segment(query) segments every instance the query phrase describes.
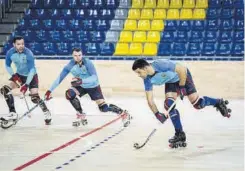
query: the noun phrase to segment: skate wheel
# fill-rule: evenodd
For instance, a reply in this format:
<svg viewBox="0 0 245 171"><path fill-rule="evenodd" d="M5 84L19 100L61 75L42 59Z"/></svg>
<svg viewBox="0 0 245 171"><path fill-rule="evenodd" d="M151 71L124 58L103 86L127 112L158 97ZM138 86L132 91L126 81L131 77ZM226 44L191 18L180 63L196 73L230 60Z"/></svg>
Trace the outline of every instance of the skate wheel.
<svg viewBox="0 0 245 171"><path fill-rule="evenodd" d="M184 142L182 145L184 147L188 146L186 145L188 144Z"/></svg>
<svg viewBox="0 0 245 171"><path fill-rule="evenodd" d="M230 109L228 109L228 113L231 113L233 111Z"/></svg>
<svg viewBox="0 0 245 171"><path fill-rule="evenodd" d="M184 145L181 143L180 142L179 147L182 147Z"/></svg>
<svg viewBox="0 0 245 171"><path fill-rule="evenodd" d="M80 123L78 122L73 122L73 126L76 127L80 126Z"/></svg>
<svg viewBox="0 0 245 171"><path fill-rule="evenodd" d="M126 121L128 122L124 123L124 127L127 127L130 123L130 121Z"/></svg>
<svg viewBox="0 0 245 171"><path fill-rule="evenodd" d="M227 100L225 100L225 104L228 105L229 103L229 101Z"/></svg>
<svg viewBox="0 0 245 171"><path fill-rule="evenodd" d="M175 143L174 148L178 148L178 144L176 144Z"/></svg>
<svg viewBox="0 0 245 171"><path fill-rule="evenodd" d="M87 125L88 124L87 120L83 121L82 120L82 125Z"/></svg>

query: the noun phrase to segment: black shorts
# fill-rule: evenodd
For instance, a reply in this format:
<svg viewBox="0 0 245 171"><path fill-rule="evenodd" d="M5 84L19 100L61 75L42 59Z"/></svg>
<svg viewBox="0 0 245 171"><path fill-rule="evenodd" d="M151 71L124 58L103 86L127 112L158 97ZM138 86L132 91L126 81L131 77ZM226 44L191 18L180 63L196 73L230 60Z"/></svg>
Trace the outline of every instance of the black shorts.
<svg viewBox="0 0 245 171"><path fill-rule="evenodd" d="M193 94L193 93L197 92L195 86L195 85L192 78L190 71L187 68L187 78L185 86L187 95ZM166 83L165 86L165 93L174 92L178 93L178 95L180 91L179 88L179 82L175 82L177 83Z"/></svg>
<svg viewBox="0 0 245 171"><path fill-rule="evenodd" d="M36 88L38 88L39 84L38 76L36 73L33 77L33 78L29 85L29 89ZM26 80L27 80L27 76L24 76L17 73L18 77L21 79L22 83L22 85L25 84ZM11 78L8 80L13 81Z"/></svg>
<svg viewBox="0 0 245 171"><path fill-rule="evenodd" d="M100 85L96 86L98 87L90 88L84 88L80 86L74 87L72 88L75 88L80 94L79 96L81 97L87 94L88 94L93 101L101 99L104 99L101 89Z"/></svg>

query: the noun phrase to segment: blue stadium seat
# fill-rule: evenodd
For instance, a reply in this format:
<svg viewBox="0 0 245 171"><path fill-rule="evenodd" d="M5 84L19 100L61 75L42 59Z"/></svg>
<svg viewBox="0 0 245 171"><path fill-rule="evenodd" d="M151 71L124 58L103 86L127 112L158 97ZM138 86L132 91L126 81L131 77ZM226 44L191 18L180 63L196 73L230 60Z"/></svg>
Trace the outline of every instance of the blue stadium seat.
<svg viewBox="0 0 245 171"><path fill-rule="evenodd" d="M77 36L77 41L83 43L89 42L88 33L87 31L76 31L76 36L77 34L76 38Z"/></svg>
<svg viewBox="0 0 245 171"><path fill-rule="evenodd" d="M221 20L220 23L220 30L232 30L233 28L233 20L232 19L229 19L225 20Z"/></svg>
<svg viewBox="0 0 245 171"><path fill-rule="evenodd" d="M62 41L61 36L59 31L55 30L51 31L48 32L49 37L48 41L49 40L53 42L61 42Z"/></svg>
<svg viewBox="0 0 245 171"><path fill-rule="evenodd" d="M56 9L49 9L48 12L49 18L54 19L61 19L61 15L60 12L61 14L60 10Z"/></svg>
<svg viewBox="0 0 245 171"><path fill-rule="evenodd" d="M43 55L53 55L57 54L57 50L56 52L57 48L56 45L54 43L48 42L46 42L42 44L43 46Z"/></svg>
<svg viewBox="0 0 245 171"><path fill-rule="evenodd" d="M187 55L192 56L199 56L201 53L201 44L199 43L190 43L188 44Z"/></svg>
<svg viewBox="0 0 245 171"><path fill-rule="evenodd" d="M101 50L100 55L106 56L106 55L110 56L108 55L113 55L113 54L115 50L114 44L112 43L102 43L101 45L100 43L100 48Z"/></svg>
<svg viewBox="0 0 245 171"><path fill-rule="evenodd" d="M222 31L224 32L220 32L219 39L220 42L223 43L228 43L232 42L232 32L230 31Z"/></svg>
<svg viewBox="0 0 245 171"><path fill-rule="evenodd" d="M78 0L68 0L68 7L71 8L78 8L79 6L78 2L76 1Z"/></svg>
<svg viewBox="0 0 245 171"><path fill-rule="evenodd" d="M74 31L68 30L64 31L62 31L62 36L64 41L67 42L74 42L75 40L73 32Z"/></svg>
<svg viewBox="0 0 245 171"><path fill-rule="evenodd" d="M233 9L225 8L221 10L221 17L219 18L224 19L229 19L233 17L234 16L233 11Z"/></svg>
<svg viewBox="0 0 245 171"><path fill-rule="evenodd" d="M100 43L105 41L105 33L103 32L95 31L91 31L90 34L90 42L96 43Z"/></svg>
<svg viewBox="0 0 245 171"><path fill-rule="evenodd" d="M233 37L234 41L237 42L244 42L244 31L235 31Z"/></svg>
<svg viewBox="0 0 245 171"><path fill-rule="evenodd" d="M222 56L226 56L230 55L231 51L231 47L230 43L219 43L217 47L216 54Z"/></svg>
<svg viewBox="0 0 245 171"><path fill-rule="evenodd" d="M187 31L191 30L192 26L192 22L188 20L181 20L178 27L178 30L183 31Z"/></svg>
<svg viewBox="0 0 245 171"><path fill-rule="evenodd" d="M177 31L176 37L175 38L175 42L181 42L186 43L187 42L189 37L188 36L188 32L184 31Z"/></svg>
<svg viewBox="0 0 245 171"><path fill-rule="evenodd" d="M177 30L178 27L177 22L178 21L172 20L166 20L165 22L164 31L173 31Z"/></svg>
<svg viewBox="0 0 245 171"><path fill-rule="evenodd" d="M244 0L234 0L234 7L237 8L243 8L244 10Z"/></svg>
<svg viewBox="0 0 245 171"><path fill-rule="evenodd" d="M87 15L88 19L98 19L99 18L98 13L99 12L95 9L89 9L88 12L88 17Z"/></svg>
<svg viewBox="0 0 245 171"><path fill-rule="evenodd" d="M234 14L235 18L236 19L242 19L240 20L244 19L244 8L237 8L239 9L235 9L235 16Z"/></svg>
<svg viewBox="0 0 245 171"><path fill-rule="evenodd" d="M38 19L32 19L34 20L29 20L29 25L30 27L29 28L33 30L41 29L42 28L42 24L40 23Z"/></svg>
<svg viewBox="0 0 245 171"><path fill-rule="evenodd" d="M65 20L69 19L73 19L74 18L73 13L74 12L70 9L63 9L61 10L61 14L60 14L62 19L67 19Z"/></svg>
<svg viewBox="0 0 245 171"><path fill-rule="evenodd" d="M29 30L23 30L19 32L19 35L23 36L25 41L25 42L29 43L27 42L33 42L31 41L35 40L35 33L34 35L33 31Z"/></svg>
<svg viewBox="0 0 245 171"><path fill-rule="evenodd" d="M216 8L208 8L206 14L206 18L209 19L217 19L220 15L220 10Z"/></svg>
<svg viewBox="0 0 245 171"><path fill-rule="evenodd" d="M214 56L216 51L216 44L214 43L205 43L203 44L202 55L207 56Z"/></svg>
<svg viewBox="0 0 245 171"><path fill-rule="evenodd" d="M106 0L105 2L106 8L115 9L118 7L119 3L117 0Z"/></svg>
<svg viewBox="0 0 245 171"><path fill-rule="evenodd" d="M34 18L41 19L47 19L49 16L49 11L48 10L40 9L36 9L38 10L34 10L36 11L32 14L35 15Z"/></svg>
<svg viewBox="0 0 245 171"><path fill-rule="evenodd" d="M199 31L203 31L205 27L205 25L204 21L200 20L197 20L193 21L193 23L192 30Z"/></svg>
<svg viewBox="0 0 245 171"><path fill-rule="evenodd" d="M190 33L190 37L189 41L195 43L199 43L203 42L203 36L204 38L203 33L204 32L197 31L193 31Z"/></svg>
<svg viewBox="0 0 245 171"><path fill-rule="evenodd" d="M172 54L171 43L160 43L158 49L158 56L168 56Z"/></svg>
<svg viewBox="0 0 245 171"><path fill-rule="evenodd" d="M98 9L106 7L105 6L105 5L103 1L104 0L94 0L90 2L93 2L93 4L92 8L98 8Z"/></svg>
<svg viewBox="0 0 245 171"><path fill-rule="evenodd" d="M75 42L73 43L71 43L71 49L76 48L78 48L82 49L83 52L85 48L84 47L83 43Z"/></svg>
<svg viewBox="0 0 245 171"><path fill-rule="evenodd" d="M30 20L21 19L20 20L17 27L18 30L26 30L29 26L29 22L28 21Z"/></svg>
<svg viewBox="0 0 245 171"><path fill-rule="evenodd" d="M176 32L172 31L163 31L162 33L161 40L159 41L164 42L170 42L170 43L174 41L176 36Z"/></svg>
<svg viewBox="0 0 245 171"><path fill-rule="evenodd" d="M74 13L74 18L77 19L86 19L87 17L87 10L81 9L76 9Z"/></svg>
<svg viewBox="0 0 245 171"><path fill-rule="evenodd" d="M42 44L35 42L31 43L29 43L28 46L28 48L32 51L34 55L42 55L43 51L43 49Z"/></svg>
<svg viewBox="0 0 245 171"><path fill-rule="evenodd" d="M110 24L108 20L96 20L95 23L95 27L96 25L95 30L100 31L104 31L109 30L110 26Z"/></svg>
<svg viewBox="0 0 245 171"><path fill-rule="evenodd" d="M78 30L82 29L82 25L80 21L81 20L74 19L73 20L69 20L68 22L69 28L68 26L69 30Z"/></svg>
<svg viewBox="0 0 245 171"><path fill-rule="evenodd" d="M55 27L54 20L49 19L47 20L42 20L43 24L43 28L46 30L53 30ZM40 30L40 27L39 28Z"/></svg>
<svg viewBox="0 0 245 171"><path fill-rule="evenodd" d="M62 9L67 8L66 0L57 0L56 2L57 8L58 8Z"/></svg>
<svg viewBox="0 0 245 171"><path fill-rule="evenodd" d="M234 24L235 30L242 30L240 31L244 30L244 20L235 20L235 23Z"/></svg>
<svg viewBox="0 0 245 171"><path fill-rule="evenodd" d="M58 7L55 5L57 4L55 0L44 0L44 8L49 8L50 9Z"/></svg>
<svg viewBox="0 0 245 171"><path fill-rule="evenodd" d="M43 0L32 0L30 6L32 8L43 8Z"/></svg>
<svg viewBox="0 0 245 171"><path fill-rule="evenodd" d="M219 27L218 20L216 19L214 20L206 20L207 24L206 25L206 30L213 31L217 31Z"/></svg>
<svg viewBox="0 0 245 171"><path fill-rule="evenodd" d="M67 55L71 54L71 50L70 45L69 43L62 42L60 43L55 44L57 45L57 54L60 55Z"/></svg>
<svg viewBox="0 0 245 171"><path fill-rule="evenodd" d="M10 42L12 43L8 42L4 44L2 52L3 55L6 55L7 51L11 48L13 47L12 42Z"/></svg>
<svg viewBox="0 0 245 171"><path fill-rule="evenodd" d="M100 19L113 19L115 15L114 10L108 9L101 9L99 13L100 15Z"/></svg>
<svg viewBox="0 0 245 171"><path fill-rule="evenodd" d="M208 0L208 7L211 8L221 8L221 0Z"/></svg>
<svg viewBox="0 0 245 171"><path fill-rule="evenodd" d="M56 20L55 23L55 29L60 30L66 30L67 29L67 25L66 20L62 19L58 20Z"/></svg>
<svg viewBox="0 0 245 171"><path fill-rule="evenodd" d="M35 11L36 13L35 9L29 9L31 8L25 10L24 18L27 19L32 19L35 15Z"/></svg>
<svg viewBox="0 0 245 171"><path fill-rule="evenodd" d="M244 43L233 43L231 51L231 55L234 56L244 56Z"/></svg>
<svg viewBox="0 0 245 171"><path fill-rule="evenodd" d="M77 0L79 1L78 5L79 3L79 7L77 8L82 8L86 9L90 8L90 4L91 6L90 1L92 0Z"/></svg>
<svg viewBox="0 0 245 171"><path fill-rule="evenodd" d="M86 30L94 30L95 26L94 20L83 20L83 29Z"/></svg>
<svg viewBox="0 0 245 171"><path fill-rule="evenodd" d="M172 55L175 56L182 56L186 54L186 48L185 43L175 43L173 44L173 48Z"/></svg>
<svg viewBox="0 0 245 171"><path fill-rule="evenodd" d="M90 43L86 44L86 50L85 55L92 56L90 55L97 56L100 54L100 48L98 44L94 43Z"/></svg>
<svg viewBox="0 0 245 171"><path fill-rule="evenodd" d="M36 41L39 42L46 42L48 39L49 41L47 31L43 30L37 30L36 32L35 30L36 36Z"/></svg>
<svg viewBox="0 0 245 171"><path fill-rule="evenodd" d="M222 0L222 7L225 8L234 8L233 4L233 0Z"/></svg>

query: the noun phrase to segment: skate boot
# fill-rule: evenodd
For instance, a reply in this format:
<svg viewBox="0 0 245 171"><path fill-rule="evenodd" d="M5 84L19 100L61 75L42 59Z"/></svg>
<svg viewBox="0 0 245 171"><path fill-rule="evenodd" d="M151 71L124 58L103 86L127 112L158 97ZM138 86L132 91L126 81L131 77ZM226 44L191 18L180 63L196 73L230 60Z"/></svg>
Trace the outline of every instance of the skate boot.
<svg viewBox="0 0 245 171"><path fill-rule="evenodd" d="M132 118L132 117L128 112L127 110L124 110L121 115L122 115L122 118L123 126L126 127L129 125Z"/></svg>
<svg viewBox="0 0 245 171"><path fill-rule="evenodd" d="M44 120L46 125L51 125L51 121L52 119L51 114L49 110L48 110L44 112L44 117L45 119Z"/></svg>
<svg viewBox="0 0 245 171"><path fill-rule="evenodd" d="M82 124L83 125L87 125L88 123L86 118L86 114L84 113L77 113L76 116L77 116L76 119L72 124L74 127L78 127Z"/></svg>
<svg viewBox="0 0 245 171"><path fill-rule="evenodd" d="M169 147L171 148L186 147L187 145L186 140L186 136L184 132L182 131L180 132L176 132L174 136L170 139L169 140L169 144L170 142Z"/></svg>
<svg viewBox="0 0 245 171"><path fill-rule="evenodd" d="M112 104L109 104L109 110L113 112L118 114L122 114L123 112L123 110L117 106Z"/></svg>
<svg viewBox="0 0 245 171"><path fill-rule="evenodd" d="M4 128L8 128L13 125L16 124L18 118L18 114L15 112L10 112L8 116L2 117L0 119L1 127Z"/></svg>
<svg viewBox="0 0 245 171"><path fill-rule="evenodd" d="M226 100L220 99L219 102L213 107L216 107L216 110L220 112L223 116L229 118L230 116L230 114L232 110L228 108L227 109L227 105L230 103Z"/></svg>

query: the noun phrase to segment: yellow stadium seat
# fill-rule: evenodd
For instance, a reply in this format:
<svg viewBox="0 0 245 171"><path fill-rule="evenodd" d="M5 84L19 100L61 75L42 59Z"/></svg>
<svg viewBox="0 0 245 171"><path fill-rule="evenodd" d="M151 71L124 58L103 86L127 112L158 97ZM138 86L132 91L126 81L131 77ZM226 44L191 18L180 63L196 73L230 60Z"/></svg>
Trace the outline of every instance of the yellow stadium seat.
<svg viewBox="0 0 245 171"><path fill-rule="evenodd" d="M149 55L150 56L158 54L157 53L157 44L155 43L145 43L143 53L143 55L147 55L148 56Z"/></svg>
<svg viewBox="0 0 245 171"><path fill-rule="evenodd" d="M206 17L206 13L204 9L194 9L193 15L193 19L205 19Z"/></svg>
<svg viewBox="0 0 245 171"><path fill-rule="evenodd" d="M179 18L179 10L177 9L169 9L167 12L167 19L174 20L180 19Z"/></svg>
<svg viewBox="0 0 245 171"><path fill-rule="evenodd" d="M143 0L132 0L132 8L143 8Z"/></svg>
<svg viewBox="0 0 245 171"><path fill-rule="evenodd" d="M137 21L135 20L126 20L124 26L124 30L136 30L137 28Z"/></svg>
<svg viewBox="0 0 245 171"><path fill-rule="evenodd" d="M141 55L142 53L142 48L143 50L142 45L142 43L132 43L130 44L129 53L131 55Z"/></svg>
<svg viewBox="0 0 245 171"><path fill-rule="evenodd" d="M136 31L134 34L133 38L133 42L146 42L146 32L142 31Z"/></svg>
<svg viewBox="0 0 245 171"><path fill-rule="evenodd" d="M150 20L139 20L138 23L138 30L146 30L144 31L149 30L150 30Z"/></svg>
<svg viewBox="0 0 245 171"><path fill-rule="evenodd" d="M153 17L153 13L152 9L142 9L141 14L141 19L152 19Z"/></svg>
<svg viewBox="0 0 245 171"><path fill-rule="evenodd" d="M208 6L208 0L196 0L196 8L207 8Z"/></svg>
<svg viewBox="0 0 245 171"><path fill-rule="evenodd" d="M195 8L195 0L183 0L183 8Z"/></svg>
<svg viewBox="0 0 245 171"><path fill-rule="evenodd" d="M182 20L188 19L192 19L192 9L182 9L180 15L180 19L184 19Z"/></svg>
<svg viewBox="0 0 245 171"><path fill-rule="evenodd" d="M166 17L166 10L164 9L155 9L154 14L154 19L165 19Z"/></svg>
<svg viewBox="0 0 245 171"><path fill-rule="evenodd" d="M162 31L164 28L164 21L162 20L152 20L151 25L151 30L153 30Z"/></svg>
<svg viewBox="0 0 245 171"><path fill-rule="evenodd" d="M159 42L160 40L160 32L158 31L149 31L147 35L147 42Z"/></svg>
<svg viewBox="0 0 245 171"><path fill-rule="evenodd" d="M169 0L158 0L157 3L157 8L165 8L165 9L169 8Z"/></svg>
<svg viewBox="0 0 245 171"><path fill-rule="evenodd" d="M152 8L150 9L155 8L156 8L156 0L145 0L144 8Z"/></svg>
<svg viewBox="0 0 245 171"><path fill-rule="evenodd" d="M177 9L182 8L182 0L170 0L170 8L172 8Z"/></svg>
<svg viewBox="0 0 245 171"><path fill-rule="evenodd" d="M128 19L139 19L140 17L140 9L130 9L128 13Z"/></svg>
<svg viewBox="0 0 245 171"><path fill-rule="evenodd" d="M132 36L133 38L132 33L131 31L123 31L120 33L120 37L119 42L132 42Z"/></svg>
<svg viewBox="0 0 245 171"><path fill-rule="evenodd" d="M117 43L114 55L127 55L129 52L129 48L128 43Z"/></svg>

